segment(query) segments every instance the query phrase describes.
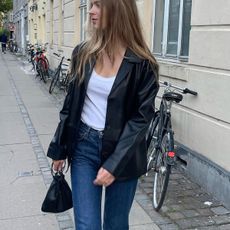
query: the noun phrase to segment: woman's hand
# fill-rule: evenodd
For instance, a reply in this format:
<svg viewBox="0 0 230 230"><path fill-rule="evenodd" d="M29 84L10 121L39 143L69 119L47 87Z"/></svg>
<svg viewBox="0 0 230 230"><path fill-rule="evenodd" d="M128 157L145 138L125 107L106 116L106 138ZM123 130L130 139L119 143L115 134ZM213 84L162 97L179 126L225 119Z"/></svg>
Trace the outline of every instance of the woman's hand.
<svg viewBox="0 0 230 230"><path fill-rule="evenodd" d="M56 172L63 171L63 169L65 166L65 160L53 160L53 170Z"/></svg>
<svg viewBox="0 0 230 230"><path fill-rule="evenodd" d="M97 185L102 185L106 187L110 185L114 182L115 178L112 174L105 169L101 167L98 172L96 179L94 180L94 184Z"/></svg>

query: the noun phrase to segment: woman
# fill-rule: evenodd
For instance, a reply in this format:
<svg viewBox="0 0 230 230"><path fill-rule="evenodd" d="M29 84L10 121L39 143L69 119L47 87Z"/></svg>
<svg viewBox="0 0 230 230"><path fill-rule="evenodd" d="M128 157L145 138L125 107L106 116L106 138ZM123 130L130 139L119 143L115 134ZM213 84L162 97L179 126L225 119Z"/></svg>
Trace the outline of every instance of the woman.
<svg viewBox="0 0 230 230"><path fill-rule="evenodd" d="M67 157L71 164L71 177L75 222L77 230L101 230L101 205L102 187L105 186L105 198L103 224L103 230L124 230L129 229L128 219L131 206L134 198L138 177L146 172L146 152L145 135L151 119L154 115L154 102L158 89L158 67L145 42L142 35L135 0L91 0L89 15L90 38L83 44L77 46L73 51L71 72L74 77L72 81L62 109L60 113L60 122L48 150L48 156L53 159L54 170L61 170Z"/></svg>

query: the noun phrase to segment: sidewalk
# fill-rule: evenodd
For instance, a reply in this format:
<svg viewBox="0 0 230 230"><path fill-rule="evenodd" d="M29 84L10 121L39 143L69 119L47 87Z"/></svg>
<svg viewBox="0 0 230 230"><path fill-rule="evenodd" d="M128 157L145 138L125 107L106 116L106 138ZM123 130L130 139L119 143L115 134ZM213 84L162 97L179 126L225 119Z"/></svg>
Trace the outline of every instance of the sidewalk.
<svg viewBox="0 0 230 230"><path fill-rule="evenodd" d="M3 55L1 52L0 57L0 125L0 160L1 164L0 171L1 182L0 187L0 230L57 230L61 229L69 230L73 229L72 211L57 215L51 214L45 214L40 211L40 207L52 178L50 172L48 160L45 155L49 143L52 138L58 122L58 115L61 98L59 102L51 96L48 93L38 80L32 75L23 70L22 62L17 59L17 57L8 53ZM130 218L130 230L157 230L159 229L152 219L136 200L134 202ZM140 196L143 193L138 188L136 197ZM69 180L69 174L66 179Z"/></svg>

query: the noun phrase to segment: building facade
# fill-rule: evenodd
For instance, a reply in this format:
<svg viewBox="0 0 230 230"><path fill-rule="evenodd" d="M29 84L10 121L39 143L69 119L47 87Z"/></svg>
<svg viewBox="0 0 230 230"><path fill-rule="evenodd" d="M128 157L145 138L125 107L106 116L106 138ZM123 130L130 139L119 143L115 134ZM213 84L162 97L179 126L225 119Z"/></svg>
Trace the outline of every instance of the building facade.
<svg viewBox="0 0 230 230"><path fill-rule="evenodd" d="M55 55L53 55L54 52L59 53L63 55L67 58L70 58L73 49L79 42L84 40L85 36L85 26L86 18L87 4L86 0L77 1L71 0L65 0L67 1L61 0L56 1L54 0L48 0L47 3L47 8L46 15L47 13L46 22L46 42L49 42L48 49L48 54L50 61L50 63L53 68L57 65L59 61Z"/></svg>
<svg viewBox="0 0 230 230"><path fill-rule="evenodd" d="M198 92L198 96L185 95L181 104L174 104L172 113L173 125L178 148L178 156L184 164L184 169L198 182L224 202L230 208L230 144L229 140L230 134L230 105L228 101L230 94L228 89L230 84L230 48L229 44L230 36L230 2L222 0L217 1L203 0L136 0L138 7L145 37L150 48L160 64L160 80L165 80L182 87L186 87ZM62 53L66 58L70 58L73 48L77 44L85 39L85 25L87 17L87 9L89 0L47 0L45 9L35 15L33 19L29 15L30 38L32 42L48 42L48 56L52 68L56 67L59 60L52 54L56 52ZM37 36L33 35L35 28L35 19L37 26ZM160 90L157 101L158 103L163 90ZM42 6L39 1L28 1L32 3L36 2Z"/></svg>
<svg viewBox="0 0 230 230"><path fill-rule="evenodd" d="M228 101L230 97L229 89L230 81L230 47L228 44L230 37L230 3L223 0L218 1L200 0L153 0L152 42L152 50L157 58L160 65L160 70L161 80L168 80L173 83L180 86L190 88L198 92L198 97L185 95L181 104L174 106L173 113L173 123L175 131L175 137L179 144L178 153L184 163L185 170L200 184L215 195L224 202L230 208L230 153L229 155L230 144L229 140L230 134L230 105Z"/></svg>
<svg viewBox="0 0 230 230"><path fill-rule="evenodd" d="M25 52L27 40L28 30L28 5L27 0L14 0L13 3L13 14L14 14L13 18L15 29L15 31L14 36L18 46L19 51L23 53L24 54Z"/></svg>
<svg viewBox="0 0 230 230"><path fill-rule="evenodd" d="M30 43L35 44L42 44L46 43L46 7L47 1L39 0L28 0L28 23L29 31L28 36Z"/></svg>

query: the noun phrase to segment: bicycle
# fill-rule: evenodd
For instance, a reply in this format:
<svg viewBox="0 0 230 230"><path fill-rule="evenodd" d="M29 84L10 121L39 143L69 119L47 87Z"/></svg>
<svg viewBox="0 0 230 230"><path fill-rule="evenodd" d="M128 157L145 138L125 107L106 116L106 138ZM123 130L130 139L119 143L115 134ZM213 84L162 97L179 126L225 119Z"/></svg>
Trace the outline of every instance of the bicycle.
<svg viewBox="0 0 230 230"><path fill-rule="evenodd" d="M155 210L159 211L162 206L165 199L171 171L171 167L174 165L176 156L174 148L174 133L172 128L171 117L171 108L173 102L180 103L183 99L183 94L188 94L197 95L197 92L191 90L187 88L181 88L170 83L165 81L165 82L160 81L160 84L165 88L161 99L160 106L159 110L156 111L155 116L152 120L149 127L148 131L146 135L147 153L147 175L150 170L153 170L154 175L153 190L153 196L152 203Z"/></svg>
<svg viewBox="0 0 230 230"><path fill-rule="evenodd" d="M63 55L58 66L55 72L51 81L49 89L49 93L52 94L53 91L56 86L60 87L58 88L60 89L64 89L65 92L67 92L69 83L70 77L68 73L68 68L69 64L63 63L65 58ZM62 56L56 53L52 53L55 55L60 58ZM70 61L70 59L67 59L65 60Z"/></svg>
<svg viewBox="0 0 230 230"><path fill-rule="evenodd" d="M33 52L33 48L31 51L31 57L33 61L32 62L33 68L35 67L36 70L42 81L43 79L44 83L46 83L48 78L49 78L49 62L45 54L46 50L46 45L49 43L47 43L43 46L45 47L39 46L36 50L34 55Z"/></svg>

